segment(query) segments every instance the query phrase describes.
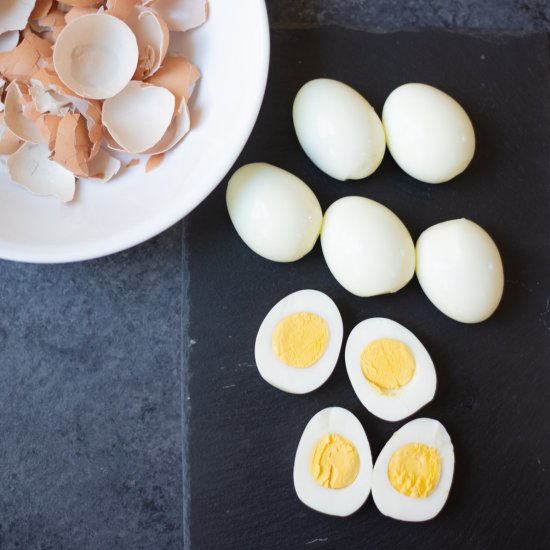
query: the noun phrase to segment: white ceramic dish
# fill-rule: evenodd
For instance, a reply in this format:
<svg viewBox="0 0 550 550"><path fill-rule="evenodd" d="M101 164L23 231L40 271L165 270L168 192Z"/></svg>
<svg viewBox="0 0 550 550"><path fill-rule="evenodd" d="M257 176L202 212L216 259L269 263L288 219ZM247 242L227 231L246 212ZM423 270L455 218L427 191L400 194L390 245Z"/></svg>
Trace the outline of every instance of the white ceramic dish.
<svg viewBox="0 0 550 550"><path fill-rule="evenodd" d="M205 25L189 33L175 48L188 56L201 69L202 77L191 104L192 130L174 150L167 154L159 168L149 174L144 171L145 160L108 184L84 181L80 184L75 201L66 205L51 197L36 197L10 181L5 164L0 165L0 257L11 260L42 263L58 263L91 259L126 249L153 237L181 219L200 203L217 185L227 173L243 148L256 120L264 94L269 62L269 28L264 0L210 0L210 17Z"/></svg>

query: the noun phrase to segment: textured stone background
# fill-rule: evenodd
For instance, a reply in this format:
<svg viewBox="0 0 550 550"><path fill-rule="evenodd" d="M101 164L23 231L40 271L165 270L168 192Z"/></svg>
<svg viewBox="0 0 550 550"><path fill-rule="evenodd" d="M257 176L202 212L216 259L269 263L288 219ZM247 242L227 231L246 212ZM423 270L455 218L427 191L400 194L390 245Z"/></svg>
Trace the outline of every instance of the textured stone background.
<svg viewBox="0 0 550 550"><path fill-rule="evenodd" d="M185 370L184 359L186 310L185 291L187 281L181 222L160 236L136 248L105 259L78 264L55 266L38 266L0 262L2 293L0 304L0 538L0 549L153 549L182 548L182 505L184 489L182 477L182 411L181 386ZM323 24L342 24L378 29L430 26L550 30L550 3L543 0L474 0L421 2L413 0L267 0L273 26L297 26Z"/></svg>

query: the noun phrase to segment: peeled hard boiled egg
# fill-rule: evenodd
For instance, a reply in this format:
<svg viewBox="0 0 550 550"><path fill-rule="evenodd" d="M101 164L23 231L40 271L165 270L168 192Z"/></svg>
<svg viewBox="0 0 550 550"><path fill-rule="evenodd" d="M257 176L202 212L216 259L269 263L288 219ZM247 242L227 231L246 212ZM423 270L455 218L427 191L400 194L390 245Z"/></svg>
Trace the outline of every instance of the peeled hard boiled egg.
<svg viewBox="0 0 550 550"><path fill-rule="evenodd" d="M255 345L255 356L257 367L263 379L277 388L290 393L301 394L313 391L322 385L329 377L333 371L339 356L343 337L343 323L338 309L334 302L325 294L315 290L307 289L290 294L277 303L269 312L262 323L258 332Z"/></svg>
<svg viewBox="0 0 550 550"><path fill-rule="evenodd" d="M374 502L382 514L400 520L415 522L429 520L438 514L446 502L452 482L455 462L453 446L448 433L440 422L427 418L419 418L406 424L394 433L382 450L376 461L373 472L372 489Z"/></svg>
<svg viewBox="0 0 550 550"><path fill-rule="evenodd" d="M475 136L472 124L467 114L458 102L442 91L429 85L417 83L408 83L397 88L388 97L384 105L382 116L389 151L396 162L407 174L421 181L434 184L448 181L464 171L473 158L475 147Z"/></svg>
<svg viewBox="0 0 550 550"><path fill-rule="evenodd" d="M486 320L496 309L502 297L504 282L503 266L497 246L487 232L478 225L468 219L456 219L437 224L425 230L419 237L416 247L417 264L416 271L419 282L423 290L432 303L442 312L453 319L465 323L476 323Z"/></svg>
<svg viewBox="0 0 550 550"><path fill-rule="evenodd" d="M299 91L293 104L293 118L295 130L300 144L308 156L322 171L339 180L362 179L373 173L381 163L385 150L385 138L383 126L375 111L365 98L352 88L341 82L329 79L317 79L306 83Z"/></svg>
<svg viewBox="0 0 550 550"><path fill-rule="evenodd" d="M253 163L244 166L237 170L230 179L226 194L226 200L230 218L240 237L256 253L270 260L281 262L290 262L300 259L312 249L319 235L322 221L322 210L316 197L309 187L301 180L287 171L266 163Z"/></svg>
<svg viewBox="0 0 550 550"><path fill-rule="evenodd" d="M296 453L293 476L296 493L300 500L309 507L323 513L338 516L348 516L361 507L370 493L372 469L372 459L369 442L360 421L350 412L340 407L331 407L320 411L308 423L302 435Z"/></svg>
<svg viewBox="0 0 550 550"><path fill-rule="evenodd" d="M324 256L329 269L340 284L350 292L361 297L365 297L388 293L396 292L408 283L414 274L415 258L413 241L407 229L398 217L390 210L381 204L363 197L351 196L337 200L329 207L325 214L321 236L321 243Z"/></svg>
<svg viewBox="0 0 550 550"><path fill-rule="evenodd" d="M407 417L432 400L436 389L436 374L433 362L426 349L413 333L397 322L384 318L372 318L361 322L352 330L346 343L345 354L346 369L353 388L359 399L369 412L385 420L396 421Z"/></svg>

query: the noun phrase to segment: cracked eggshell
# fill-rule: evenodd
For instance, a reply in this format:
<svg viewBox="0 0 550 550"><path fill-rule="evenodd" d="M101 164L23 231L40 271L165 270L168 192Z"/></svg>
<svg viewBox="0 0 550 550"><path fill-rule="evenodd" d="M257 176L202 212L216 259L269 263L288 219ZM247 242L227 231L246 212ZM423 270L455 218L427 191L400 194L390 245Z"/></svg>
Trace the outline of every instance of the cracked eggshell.
<svg viewBox="0 0 550 550"><path fill-rule="evenodd" d="M124 89L134 74L138 63L138 48L135 35L125 23L117 18L106 14L91 14L79 17L66 26L60 34L54 47L53 58L54 66L62 82L77 94L91 99L104 99L113 97Z"/></svg>
<svg viewBox="0 0 550 550"><path fill-rule="evenodd" d="M0 52L10 52L16 48L19 42L20 35L19 31L9 31L0 35Z"/></svg>
<svg viewBox="0 0 550 550"><path fill-rule="evenodd" d="M10 155L17 151L23 143L11 130L5 126L4 121L4 114L0 112L0 155Z"/></svg>
<svg viewBox="0 0 550 550"><path fill-rule="evenodd" d="M131 81L122 92L104 102L103 109L103 124L117 143L127 152L131 154L143 153L156 144L163 138L172 121L175 105L174 95L167 89L137 81Z"/></svg>
<svg viewBox="0 0 550 550"><path fill-rule="evenodd" d="M52 7L53 0L36 0L34 8L30 16L30 20L39 19L46 16L49 12Z"/></svg>
<svg viewBox="0 0 550 550"><path fill-rule="evenodd" d="M170 150L190 131L190 115L186 101L181 101L178 111L161 140L151 148L144 152L144 154L156 155Z"/></svg>
<svg viewBox="0 0 550 550"><path fill-rule="evenodd" d="M106 13L113 16L118 18L124 20L128 17L135 7L144 3L140 0L108 0L106 4L107 9Z"/></svg>
<svg viewBox="0 0 550 550"><path fill-rule="evenodd" d="M155 0L143 2L145 5L153 6L167 24L169 29L173 31L186 31L199 26L205 22L208 16L208 4L206 0Z"/></svg>
<svg viewBox="0 0 550 550"><path fill-rule="evenodd" d="M66 24L70 23L81 16L94 14L98 12L97 8L77 7L72 7L64 16Z"/></svg>
<svg viewBox="0 0 550 550"><path fill-rule="evenodd" d="M24 84L20 84L14 80L7 88L5 103L5 124L16 136L24 141L37 144L43 142L44 140L38 128L32 119L25 116L24 111L23 96L27 94L28 90Z"/></svg>
<svg viewBox="0 0 550 550"><path fill-rule="evenodd" d="M158 71L147 80L147 82L158 86L162 86L172 92L178 101L183 98L187 103L193 92L195 85L201 75L199 69L184 57L167 57Z"/></svg>
<svg viewBox="0 0 550 550"><path fill-rule="evenodd" d="M44 196L51 195L55 196L63 202L68 202L73 199L75 191L75 176L69 171L55 162L49 159L50 152L46 144L32 144L26 143L6 160L10 178L35 194Z"/></svg>
<svg viewBox="0 0 550 550"><path fill-rule="evenodd" d="M138 67L134 76L135 79L142 80L152 75L158 70L166 55L169 43L169 31L166 24L159 15L153 9L136 6L125 21L135 35L137 40L139 53Z"/></svg>
<svg viewBox="0 0 550 550"><path fill-rule="evenodd" d="M17 30L23 30L27 25L30 16L35 6L35 0L2 0L0 4L0 34L8 31Z"/></svg>
<svg viewBox="0 0 550 550"><path fill-rule="evenodd" d="M13 50L9 52L0 53L0 72L4 78L10 81L17 80L24 82L28 82L32 74L51 63L52 48L50 43L29 31L28 33L24 33L24 37L20 44Z"/></svg>
<svg viewBox="0 0 550 550"><path fill-rule="evenodd" d="M102 148L97 155L88 163L88 177L91 179L98 180L102 182L107 182L115 176L119 171L121 167L121 161L118 159L112 156Z"/></svg>

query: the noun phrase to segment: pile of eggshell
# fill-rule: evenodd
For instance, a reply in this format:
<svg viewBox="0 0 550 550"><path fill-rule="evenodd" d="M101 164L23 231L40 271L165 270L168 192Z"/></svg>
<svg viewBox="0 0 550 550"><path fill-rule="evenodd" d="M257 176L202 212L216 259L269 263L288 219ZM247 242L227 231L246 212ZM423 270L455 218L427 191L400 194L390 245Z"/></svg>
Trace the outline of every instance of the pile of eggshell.
<svg viewBox="0 0 550 550"><path fill-rule="evenodd" d="M52 195L67 203L74 198L77 177L107 182L122 169L140 162L136 159L128 160L127 155L148 155L147 172L159 165L164 153L176 145L190 129L189 99L200 74L198 69L184 57L169 55L170 31L185 32L202 24L207 19L207 0L64 0L3 0L0 4L0 155L7 155L7 167L12 180L38 195Z"/></svg>

